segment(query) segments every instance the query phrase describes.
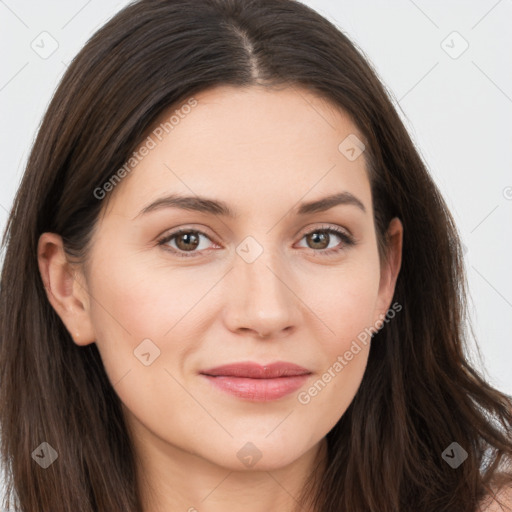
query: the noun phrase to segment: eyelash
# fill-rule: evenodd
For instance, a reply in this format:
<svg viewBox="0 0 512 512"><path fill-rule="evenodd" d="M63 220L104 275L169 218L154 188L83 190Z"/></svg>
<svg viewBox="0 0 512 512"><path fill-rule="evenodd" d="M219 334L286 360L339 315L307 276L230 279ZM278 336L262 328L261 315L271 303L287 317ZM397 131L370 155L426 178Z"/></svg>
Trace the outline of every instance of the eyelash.
<svg viewBox="0 0 512 512"><path fill-rule="evenodd" d="M330 227L316 228L307 232L302 235L301 240L310 234L320 232L334 234L340 237L343 244L341 248L335 248L319 250L309 249L315 252L327 256L331 256L335 255L349 247L356 245L354 238L338 228ZM173 239L181 234L195 233L204 236L210 240L210 237L201 231L194 229L180 229L166 236L158 241L158 246L164 246ZM199 251L191 251L187 252L167 247L163 249L171 252L179 257L196 257L201 254Z"/></svg>

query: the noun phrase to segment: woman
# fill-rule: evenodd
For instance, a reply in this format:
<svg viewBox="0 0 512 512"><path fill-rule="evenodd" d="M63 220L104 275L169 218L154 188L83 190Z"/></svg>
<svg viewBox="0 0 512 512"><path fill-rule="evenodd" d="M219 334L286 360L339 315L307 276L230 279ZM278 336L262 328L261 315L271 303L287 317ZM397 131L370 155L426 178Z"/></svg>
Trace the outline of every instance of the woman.
<svg viewBox="0 0 512 512"><path fill-rule="evenodd" d="M9 490L24 511L215 511L228 508L247 511L493 511L510 505L512 399L489 386L469 363L465 353L465 280L460 239L450 214L377 77L346 36L310 8L292 0L139 0L122 11L94 35L70 66L49 107L36 140L5 233L6 252L1 284L1 407L2 449Z"/></svg>

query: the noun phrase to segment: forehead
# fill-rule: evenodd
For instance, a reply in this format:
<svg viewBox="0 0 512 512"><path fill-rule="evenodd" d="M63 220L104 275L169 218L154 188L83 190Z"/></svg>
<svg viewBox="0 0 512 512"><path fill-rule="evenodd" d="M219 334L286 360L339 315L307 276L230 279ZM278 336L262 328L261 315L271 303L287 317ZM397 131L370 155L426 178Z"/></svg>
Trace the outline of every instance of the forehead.
<svg viewBox="0 0 512 512"><path fill-rule="evenodd" d="M259 87L240 88L228 86L220 86L202 92L163 112L148 131L141 147L149 147L127 176L116 188L113 202L127 212L131 212L158 196L167 193L181 193L214 196L230 202L236 210L251 206L261 208L298 202L303 196L305 200L347 190L357 196L369 206L370 194L364 155L350 160L343 151L345 142L355 136L361 141L362 136L350 117L345 112L306 90L293 86L278 90Z"/></svg>

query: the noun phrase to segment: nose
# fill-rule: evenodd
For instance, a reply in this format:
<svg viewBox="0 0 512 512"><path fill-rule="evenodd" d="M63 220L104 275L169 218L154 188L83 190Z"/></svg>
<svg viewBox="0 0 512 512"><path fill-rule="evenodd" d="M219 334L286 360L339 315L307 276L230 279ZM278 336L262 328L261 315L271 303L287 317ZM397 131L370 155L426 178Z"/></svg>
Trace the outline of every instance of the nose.
<svg viewBox="0 0 512 512"><path fill-rule="evenodd" d="M300 317L300 301L294 290L294 279L286 265L266 248L261 255L254 261L250 263L237 255L235 256L234 267L227 277L229 281L226 299L223 305L223 318L228 329L237 333L248 333L261 338L280 338L291 334L297 327Z"/></svg>

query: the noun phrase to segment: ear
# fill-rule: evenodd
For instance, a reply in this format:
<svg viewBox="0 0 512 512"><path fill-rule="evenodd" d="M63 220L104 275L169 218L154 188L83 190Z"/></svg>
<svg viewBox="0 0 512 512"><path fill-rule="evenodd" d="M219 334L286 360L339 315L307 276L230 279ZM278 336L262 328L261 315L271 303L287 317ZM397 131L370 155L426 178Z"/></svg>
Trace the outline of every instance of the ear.
<svg viewBox="0 0 512 512"><path fill-rule="evenodd" d="M375 322L380 319L383 319L390 308L394 293L396 283L401 266L403 238L403 226L399 218L395 217L390 221L387 232L388 241L387 256L381 263L381 273L376 311Z"/></svg>
<svg viewBox="0 0 512 512"><path fill-rule="evenodd" d="M59 235L52 233L44 233L39 237L38 248L38 265L49 301L59 316L77 345L87 345L95 341L94 331L90 317L90 301L84 276L67 259L62 240Z"/></svg>

